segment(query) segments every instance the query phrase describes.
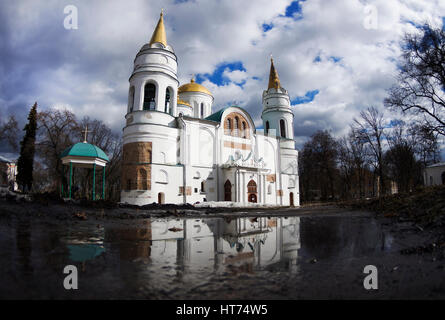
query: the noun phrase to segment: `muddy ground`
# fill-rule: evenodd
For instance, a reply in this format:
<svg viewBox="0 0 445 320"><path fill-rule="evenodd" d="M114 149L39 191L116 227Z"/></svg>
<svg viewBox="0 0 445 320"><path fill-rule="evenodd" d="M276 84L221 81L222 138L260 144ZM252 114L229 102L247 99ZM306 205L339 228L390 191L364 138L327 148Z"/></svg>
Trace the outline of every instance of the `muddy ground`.
<svg viewBox="0 0 445 320"><path fill-rule="evenodd" d="M0 299L441 299L445 298L445 244L443 220L433 225L423 225L414 220L398 216L385 216L370 212L332 206L315 206L304 208L232 209L225 208L199 209L188 206L159 207L155 205L142 208L102 204L88 205L47 201L29 202L0 198ZM214 240L207 237L191 237L188 253L184 253L184 241L179 239L146 240L151 238L132 236L148 230L147 225L152 226L149 232L156 233L155 223L175 224L190 221L200 226L228 225L241 217L249 217L252 225L263 217L271 227L269 237L258 241L258 247L278 243L280 257L269 263L261 262L256 246L239 251L237 246L242 240L240 235L232 249L228 244L234 237L228 237L225 228L219 235L227 247L226 252L212 252ZM63 286L63 267L70 263L79 267L79 290L65 290ZM366 265L376 265L378 272L378 290L367 290L362 286L365 275L362 271ZM81 260L73 258L70 247L78 243L96 247L92 257ZM298 239L289 245L278 237L286 236L289 226L298 227ZM207 238L210 244L206 250L193 244L195 240L204 243ZM246 257L249 253L252 257L236 262L237 257ZM284 231L275 232L282 223ZM210 257L203 261L201 257L206 254ZM166 256L170 246L173 254Z"/></svg>

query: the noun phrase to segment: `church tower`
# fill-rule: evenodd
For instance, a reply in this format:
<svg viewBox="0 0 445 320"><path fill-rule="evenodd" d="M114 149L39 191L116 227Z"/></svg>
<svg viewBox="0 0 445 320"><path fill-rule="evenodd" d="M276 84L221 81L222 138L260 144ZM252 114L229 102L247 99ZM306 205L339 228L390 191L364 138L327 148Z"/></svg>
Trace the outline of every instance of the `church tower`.
<svg viewBox="0 0 445 320"><path fill-rule="evenodd" d="M126 125L123 130L123 152L121 186L121 201L136 204L142 204L158 202L157 194L153 188L156 183L165 183L168 173L162 168L177 164L177 132L176 125L178 88L179 82L177 78L177 58L172 47L168 45L162 12L150 41L141 48L134 60L134 68L129 80L129 91L127 112L125 116L126 120Z"/></svg>
<svg viewBox="0 0 445 320"><path fill-rule="evenodd" d="M129 80L130 83L128 105L128 114L139 111L156 111L165 113L176 117L176 108L179 83L177 77L177 58L172 47L167 44L166 35L163 18L163 13L161 13L160 18L149 43L144 45L136 56L134 63L134 68L131 76Z"/></svg>
<svg viewBox="0 0 445 320"><path fill-rule="evenodd" d="M278 74L275 68L273 59L271 57L271 63L268 88L267 90L263 91L262 101L263 105L263 109L261 117L263 122L265 134L272 135L286 139L293 140L293 114L291 109L289 96L287 90L282 87L281 86Z"/></svg>

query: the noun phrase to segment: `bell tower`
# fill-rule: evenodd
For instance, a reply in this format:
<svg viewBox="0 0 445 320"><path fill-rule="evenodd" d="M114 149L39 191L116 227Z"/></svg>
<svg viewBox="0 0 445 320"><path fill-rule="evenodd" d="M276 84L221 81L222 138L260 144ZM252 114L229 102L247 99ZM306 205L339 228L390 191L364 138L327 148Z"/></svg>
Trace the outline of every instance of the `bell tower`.
<svg viewBox="0 0 445 320"><path fill-rule="evenodd" d="M149 43L143 45L134 60L134 67L129 80L129 91L127 112L125 116L126 124L123 130L123 142L121 188L121 201L141 205L156 202L160 193L159 188L160 184L155 184L154 175L159 180L161 169L172 164L176 164L177 155L176 151L177 133L175 127L177 112L178 82L177 75L177 58L172 47L168 44L164 25L163 12L161 12L160 17Z"/></svg>
<svg viewBox="0 0 445 320"><path fill-rule="evenodd" d="M289 96L287 90L282 87L281 86L278 73L275 68L273 59L271 57L271 63L268 88L267 90L263 91L262 101L263 105L263 109L261 117L263 121L264 129L266 134L272 134L278 137L285 139L293 140L293 114L291 109Z"/></svg>
<svg viewBox="0 0 445 320"><path fill-rule="evenodd" d="M177 78L177 58L172 47L168 45L165 30L163 16L163 12L161 12L159 20L149 43L144 45L137 54L134 61L134 68L129 80L130 84L127 115L134 112L141 111L156 111L165 113L176 117L176 108L179 82Z"/></svg>

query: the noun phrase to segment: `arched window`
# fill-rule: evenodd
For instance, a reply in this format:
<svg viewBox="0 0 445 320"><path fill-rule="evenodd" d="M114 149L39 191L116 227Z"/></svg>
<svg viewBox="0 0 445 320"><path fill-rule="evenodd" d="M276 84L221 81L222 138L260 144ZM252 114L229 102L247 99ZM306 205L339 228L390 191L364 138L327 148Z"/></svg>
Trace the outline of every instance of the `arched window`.
<svg viewBox="0 0 445 320"><path fill-rule="evenodd" d="M204 103L201 103L200 108L200 117L203 118L204 118Z"/></svg>
<svg viewBox="0 0 445 320"><path fill-rule="evenodd" d="M171 100L170 102L171 98L170 89L168 88L166 89L165 98L165 108L164 112L166 113L170 113L171 109L170 111Z"/></svg>
<svg viewBox="0 0 445 320"><path fill-rule="evenodd" d="M269 126L269 121L266 121L266 134L270 133L269 132L270 124Z"/></svg>
<svg viewBox="0 0 445 320"><path fill-rule="evenodd" d="M237 117L235 117L234 122L234 136L239 136L239 118Z"/></svg>
<svg viewBox="0 0 445 320"><path fill-rule="evenodd" d="M285 122L282 118L280 121L280 127L281 137L286 138Z"/></svg>
<svg viewBox="0 0 445 320"><path fill-rule="evenodd" d="M129 108L130 112L132 112L134 107L134 100L135 92L135 88L133 86L130 88L129 95Z"/></svg>
<svg viewBox="0 0 445 320"><path fill-rule="evenodd" d="M144 88L144 97L143 110L155 110L156 106L155 99L156 93L156 89L155 85L151 83L147 83Z"/></svg>
<svg viewBox="0 0 445 320"><path fill-rule="evenodd" d="M229 135L231 134L232 128L232 122L230 118L228 118L227 121L227 125L226 134Z"/></svg>
<svg viewBox="0 0 445 320"><path fill-rule="evenodd" d="M201 183L201 192L205 192L205 184L203 180Z"/></svg>
<svg viewBox="0 0 445 320"><path fill-rule="evenodd" d="M245 121L243 121L242 124L242 137L245 138L247 137L247 133L246 130L247 126Z"/></svg>
<svg viewBox="0 0 445 320"><path fill-rule="evenodd" d="M254 180L250 180L247 186L248 188L248 193L257 193L257 185L255 181Z"/></svg>

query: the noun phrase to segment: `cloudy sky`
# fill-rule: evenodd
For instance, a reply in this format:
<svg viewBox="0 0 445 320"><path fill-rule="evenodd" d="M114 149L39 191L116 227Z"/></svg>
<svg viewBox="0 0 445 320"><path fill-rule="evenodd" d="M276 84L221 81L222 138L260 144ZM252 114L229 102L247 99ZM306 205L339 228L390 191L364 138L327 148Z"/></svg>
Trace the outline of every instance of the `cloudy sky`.
<svg viewBox="0 0 445 320"><path fill-rule="evenodd" d="M174 49L179 60L178 75L181 84L187 82L194 73L198 81L211 90L215 98L213 112L229 104L236 104L248 110L258 126L261 126L261 93L267 86L271 53L283 85L289 92L295 117L294 128L298 147L318 129L328 129L337 137L345 134L352 119L362 110L371 105L381 107L388 88L393 84L400 52L400 40L405 32L417 32L416 27L427 21L437 27L443 27L445 12L445 1L435 0L339 0L335 1L321 0L292 1L288 0L261 0L249 1L227 0L164 1L150 0L67 0L19 0L0 2L0 118L14 113L22 126L31 105L37 100L40 109L53 107L70 109L79 117L88 116L102 120L119 133L123 127L127 101L128 83L136 53L149 40L163 7L168 42ZM64 26L64 7L74 5L78 10L78 29L68 31Z"/></svg>

